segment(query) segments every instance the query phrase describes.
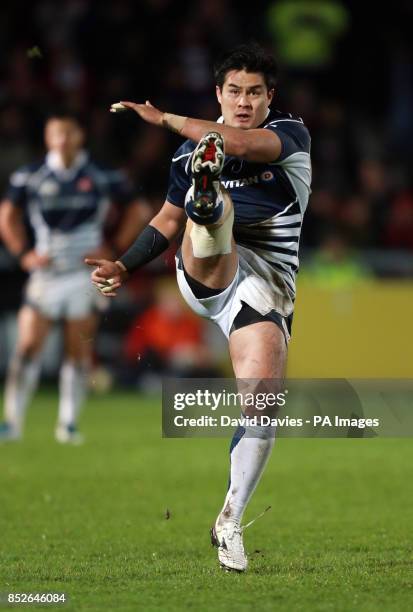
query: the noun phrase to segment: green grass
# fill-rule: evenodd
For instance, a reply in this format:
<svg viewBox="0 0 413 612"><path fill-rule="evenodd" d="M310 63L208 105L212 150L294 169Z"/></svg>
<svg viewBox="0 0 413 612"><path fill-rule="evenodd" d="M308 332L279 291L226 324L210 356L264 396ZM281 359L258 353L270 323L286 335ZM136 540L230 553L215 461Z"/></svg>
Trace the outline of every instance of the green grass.
<svg viewBox="0 0 413 612"><path fill-rule="evenodd" d="M57 445L52 437L57 399L55 393L43 391L36 399L28 419L25 442L0 447L0 592L66 592L71 600L61 610L109 610L286 611L405 611L413 609L412 543L413 505L412 474L413 452L411 439L323 440L283 439L277 442L271 462L247 512L246 521L271 504L273 509L246 531L246 547L250 554L250 569L246 575L226 574L218 568L215 551L209 545L208 530L221 504L226 487L228 442L222 439L162 439L160 429L160 402L121 392L90 399L81 424L88 443L78 448ZM171 519L164 518L168 507Z"/></svg>

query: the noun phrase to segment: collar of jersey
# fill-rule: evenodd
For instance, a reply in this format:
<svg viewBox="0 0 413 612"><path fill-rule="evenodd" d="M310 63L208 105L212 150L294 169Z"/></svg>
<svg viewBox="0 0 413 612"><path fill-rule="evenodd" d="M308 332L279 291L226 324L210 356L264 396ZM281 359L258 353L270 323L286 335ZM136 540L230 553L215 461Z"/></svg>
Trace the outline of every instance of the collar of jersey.
<svg viewBox="0 0 413 612"><path fill-rule="evenodd" d="M60 155L54 151L49 151L46 156L46 163L49 168L62 180L68 181L72 180L80 168L86 164L88 157L87 151L81 150L76 156L72 164L69 168L65 168L62 163Z"/></svg>

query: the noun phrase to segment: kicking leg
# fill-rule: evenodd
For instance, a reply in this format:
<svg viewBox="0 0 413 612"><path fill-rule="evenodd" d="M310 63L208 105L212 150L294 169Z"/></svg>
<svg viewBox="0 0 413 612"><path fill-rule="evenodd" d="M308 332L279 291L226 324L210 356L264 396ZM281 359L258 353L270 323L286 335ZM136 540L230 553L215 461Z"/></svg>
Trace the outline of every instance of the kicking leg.
<svg viewBox="0 0 413 612"><path fill-rule="evenodd" d="M94 314L83 319L66 321L64 333L65 337L65 357L60 371L59 392L59 403L58 424L56 428L56 439L60 442L82 443L82 438L77 429L77 424L81 406L86 396L87 380L91 358L91 353L96 325L96 318Z"/></svg>
<svg viewBox="0 0 413 612"><path fill-rule="evenodd" d="M192 162L193 184L187 195L185 209L188 216L188 220L182 244L182 254L185 271L193 278L207 287L213 289L219 289L227 287L233 281L238 265L238 259L234 241L232 235L232 229L234 216L232 202L229 195L220 183L220 177L224 161L224 146L222 138L219 134L211 133L203 137L194 152Z"/></svg>
<svg viewBox="0 0 413 612"><path fill-rule="evenodd" d="M8 439L19 438L22 433L26 409L38 382L40 371L40 353L47 335L50 328L50 321L44 317L30 306L24 305L18 315L18 337L16 351L10 362L5 384L4 411L5 422L0 433L0 438Z"/></svg>

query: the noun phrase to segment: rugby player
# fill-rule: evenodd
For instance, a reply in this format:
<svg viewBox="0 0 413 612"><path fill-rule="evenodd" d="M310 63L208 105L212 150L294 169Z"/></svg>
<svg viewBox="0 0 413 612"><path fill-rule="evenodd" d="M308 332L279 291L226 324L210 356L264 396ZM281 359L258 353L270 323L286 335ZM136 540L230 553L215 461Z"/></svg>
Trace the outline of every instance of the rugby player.
<svg viewBox="0 0 413 612"><path fill-rule="evenodd" d="M103 297L95 290L91 290L88 270L84 263L84 256L111 257L116 252L122 253L131 243L150 217L145 205L133 199L130 186L122 172L105 170L92 160L84 147L85 134L82 126L73 115L56 115L49 118L45 125L45 142L48 151L44 161L23 167L12 174L8 190L0 207L0 230L5 246L18 258L23 269L29 273L23 305L18 313L18 335L15 353L10 362L5 386L4 409L4 422L0 427L0 441L21 438L25 412L39 377L41 350L52 324L58 320L64 322L64 359L60 372L58 420L55 433L57 441L77 443L82 440L77 425L79 410L85 395L88 369L93 345L92 340L97 321L96 310ZM127 204L110 246L104 241L104 224L112 204L122 206ZM34 246L31 246L27 229L27 222L34 236Z"/></svg>
<svg viewBox="0 0 413 612"><path fill-rule="evenodd" d="M111 297L132 272L164 251L170 242L184 230L182 246L177 255L177 279L182 295L196 313L215 322L227 337L236 379L282 380L285 369L295 295L295 276L298 269L298 246L303 215L308 202L311 181L310 136L301 118L269 109L275 93L276 62L257 45L243 45L230 52L215 68L216 92L222 115L218 123L163 113L149 103L120 102L124 106L133 110L146 122L174 131L186 139L172 159L168 193L163 207L126 253L115 262L94 258L86 262L96 267L91 278L104 294ZM241 521L246 506L261 476L274 444L274 428L259 425L237 429L231 445L230 483L225 500L211 533L213 543L217 546L220 564L227 569L243 571L247 568ZM259 415L253 407L244 410L247 416Z"/></svg>

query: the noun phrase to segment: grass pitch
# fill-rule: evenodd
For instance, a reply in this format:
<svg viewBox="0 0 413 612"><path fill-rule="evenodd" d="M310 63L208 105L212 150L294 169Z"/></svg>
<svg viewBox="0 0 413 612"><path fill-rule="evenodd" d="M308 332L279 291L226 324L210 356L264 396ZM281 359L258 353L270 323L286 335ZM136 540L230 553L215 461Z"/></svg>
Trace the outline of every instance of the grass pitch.
<svg viewBox="0 0 413 612"><path fill-rule="evenodd" d="M63 592L70 600L58 610L112 610L283 611L405 611L413 609L413 567L412 544L413 505L412 474L413 452L411 440L326 440L279 439L269 465L245 518L246 522L270 504L273 509L246 531L245 541L251 564L247 575L226 574L218 568L215 550L210 547L208 531L222 503L228 475L228 441L221 439L175 440L161 439L160 400L119 392L91 398L81 424L88 441L83 447L59 446L53 438L57 393L44 391L38 394L29 415L25 441L0 447L0 592Z"/></svg>

